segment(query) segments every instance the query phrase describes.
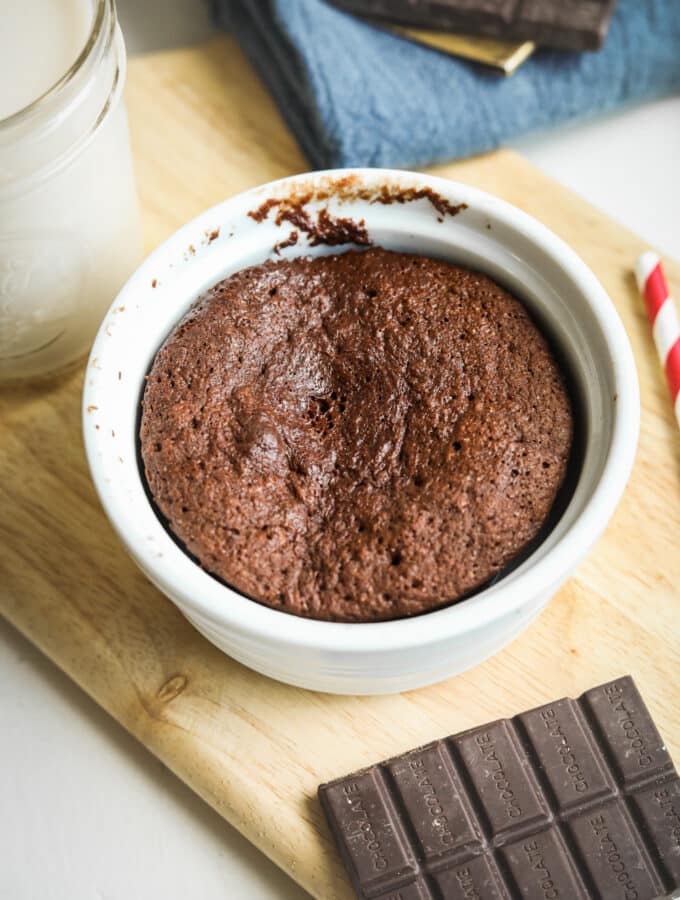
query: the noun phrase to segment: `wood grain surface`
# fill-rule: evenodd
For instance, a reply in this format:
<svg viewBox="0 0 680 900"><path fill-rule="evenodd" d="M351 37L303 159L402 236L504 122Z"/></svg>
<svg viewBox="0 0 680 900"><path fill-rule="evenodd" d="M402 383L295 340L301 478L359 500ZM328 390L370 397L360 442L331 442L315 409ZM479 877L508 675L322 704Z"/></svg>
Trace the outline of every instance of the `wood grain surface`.
<svg viewBox="0 0 680 900"><path fill-rule="evenodd" d="M275 683L232 662L200 637L127 558L100 508L86 469L80 430L81 369L51 383L3 391L0 406L0 611L170 768L312 894L325 900L352 896L315 797L317 783L426 741L584 689L628 671L634 675L676 760L680 763L679 621L680 549L680 442L642 304L636 294L631 268L644 243L511 153L503 152L437 169L437 173L492 191L531 213L568 241L594 270L617 305L633 345L642 388L642 430L635 470L623 501L599 544L538 620L507 649L476 669L433 687L392 697L354 698L319 695ZM132 60L127 95L139 189L149 249L206 206L249 186L305 169L305 163L264 90L231 40L222 37L202 47ZM680 266L668 264L666 274L680 297Z"/></svg>

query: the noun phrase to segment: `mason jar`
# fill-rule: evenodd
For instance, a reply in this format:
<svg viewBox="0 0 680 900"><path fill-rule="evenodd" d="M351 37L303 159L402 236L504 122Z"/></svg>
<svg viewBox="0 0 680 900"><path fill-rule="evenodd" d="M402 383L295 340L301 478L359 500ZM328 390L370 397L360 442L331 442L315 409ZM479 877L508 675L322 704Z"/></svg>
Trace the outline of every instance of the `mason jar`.
<svg viewBox="0 0 680 900"><path fill-rule="evenodd" d="M28 104L0 120L0 379L4 381L48 375L70 366L86 354L108 306L141 257L141 232L130 150L126 113L122 97L126 68L125 48L116 15L114 0L77 0L84 27L82 51L58 80ZM35 41L30 48L14 47L25 37L27 8L36 5L25 0L3 0L3 34L0 38L0 53L23 53L23 66L17 65L16 78L22 79L22 67L41 67L39 34L48 28L45 21L35 19ZM71 1L41 2L45 15L72 15ZM72 34L73 22L64 23L64 34ZM7 80L0 93L14 89ZM17 36L11 33L13 20L17 23ZM45 44L44 52L52 52L54 46ZM55 40L52 31L45 40Z"/></svg>

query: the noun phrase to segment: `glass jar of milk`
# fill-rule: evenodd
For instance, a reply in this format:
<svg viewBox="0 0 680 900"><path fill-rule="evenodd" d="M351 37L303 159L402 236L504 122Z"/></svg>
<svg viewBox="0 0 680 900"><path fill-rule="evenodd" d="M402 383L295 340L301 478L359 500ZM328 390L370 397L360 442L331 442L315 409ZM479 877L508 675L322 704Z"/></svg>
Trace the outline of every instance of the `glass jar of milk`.
<svg viewBox="0 0 680 900"><path fill-rule="evenodd" d="M56 373L86 354L103 315L141 256L140 224L131 161L126 115L121 95L125 76L125 49L116 17L114 0L1 0L0 25L0 381Z"/></svg>

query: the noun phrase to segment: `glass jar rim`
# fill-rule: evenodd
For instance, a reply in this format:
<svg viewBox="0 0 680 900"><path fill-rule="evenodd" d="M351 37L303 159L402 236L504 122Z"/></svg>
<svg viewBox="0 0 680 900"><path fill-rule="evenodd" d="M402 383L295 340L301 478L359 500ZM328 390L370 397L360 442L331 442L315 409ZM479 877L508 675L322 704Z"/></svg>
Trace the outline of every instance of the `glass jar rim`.
<svg viewBox="0 0 680 900"><path fill-rule="evenodd" d="M117 21L115 0L93 0L92 7L94 15L90 31L82 51L67 72L44 93L22 109L0 121L0 199L6 199L37 187L47 179L66 167L82 152L115 110L122 96L126 70L126 56L123 38ZM17 154L17 146L25 143L25 152Z"/></svg>
<svg viewBox="0 0 680 900"><path fill-rule="evenodd" d="M6 127L10 128L18 124L44 107L70 84L83 67L98 42L106 23L107 11L115 12L115 0L96 0L96 8L91 27L86 41L79 55L66 72L52 85L40 95L25 106L4 118L0 118L0 130Z"/></svg>

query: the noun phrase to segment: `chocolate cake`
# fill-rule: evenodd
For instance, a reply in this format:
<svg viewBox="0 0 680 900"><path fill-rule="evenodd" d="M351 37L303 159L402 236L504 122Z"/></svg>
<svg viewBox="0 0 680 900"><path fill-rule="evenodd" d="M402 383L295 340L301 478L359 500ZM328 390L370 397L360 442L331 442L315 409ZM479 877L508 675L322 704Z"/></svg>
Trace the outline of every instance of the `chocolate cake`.
<svg viewBox="0 0 680 900"><path fill-rule="evenodd" d="M573 417L565 381L546 341L520 301L485 276L441 261L375 249L338 255L269 262L237 272L203 295L165 341L155 358L144 390L140 450L151 496L172 533L204 568L250 598L289 613L333 621L366 622L408 616L449 604L488 581L527 547L544 525L564 479L572 441Z"/></svg>

